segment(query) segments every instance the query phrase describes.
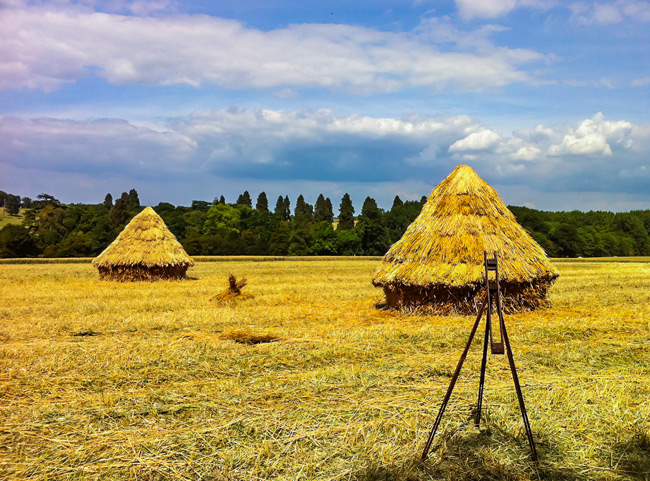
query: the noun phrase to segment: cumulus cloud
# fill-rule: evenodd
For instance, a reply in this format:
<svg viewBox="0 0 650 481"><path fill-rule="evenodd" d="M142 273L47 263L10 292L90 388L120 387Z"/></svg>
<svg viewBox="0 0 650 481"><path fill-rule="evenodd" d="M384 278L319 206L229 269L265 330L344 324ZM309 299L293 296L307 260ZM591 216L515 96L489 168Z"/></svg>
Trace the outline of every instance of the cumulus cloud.
<svg viewBox="0 0 650 481"><path fill-rule="evenodd" d="M568 154L574 155L593 154L601 154L607 156L612 156L612 151L611 144L617 144L626 147L630 147L632 142L629 136L632 126L631 122L621 121L613 122L609 121L605 121L602 113L598 113L591 119L584 120L575 131L571 130L564 137L561 144L551 145L548 150L548 155L553 156L558 156Z"/></svg>
<svg viewBox="0 0 650 481"><path fill-rule="evenodd" d="M226 109L195 112L189 116L173 118L161 126L110 119L79 121L47 118L33 119L0 118L0 165L6 185L21 185L36 172L39 179L70 179L72 192L79 176L99 182L105 178L118 177L160 185L191 184L204 191L217 182L233 185L298 182L377 186L382 183L421 182L427 178L433 186L459 162L469 163L485 176L488 182L505 185L522 185L542 191L638 192L650 201L650 172L643 170L650 152L650 126L633 124L624 120L607 120L601 113L572 126L551 128L540 125L508 134L499 133L469 116L436 117L413 115L402 118L381 118L358 115L338 115L330 110L287 111L262 109L250 110L233 107Z"/></svg>
<svg viewBox="0 0 650 481"><path fill-rule="evenodd" d="M497 18L505 16L512 11L518 8L527 7L545 10L552 7L556 2L549 0L456 0L461 18L468 20L475 18Z"/></svg>
<svg viewBox="0 0 650 481"><path fill-rule="evenodd" d="M3 9L3 27L0 31L0 88L36 88L48 91L57 89L63 83L96 76L117 84L171 85L185 84L198 87L206 83L227 88L273 89L315 87L344 90L354 93L392 92L411 87L452 88L473 91L515 83L535 81L523 68L529 63L544 60L544 56L532 50L484 47L478 51L441 51L430 38L416 32L392 33L357 26L324 24L300 24L268 31L257 30L234 20L198 15L167 14L158 16L130 16L93 11L74 5L66 7L35 6ZM157 2L125 2L129 9L155 9ZM166 3L161 1L160 6L164 11Z"/></svg>
<svg viewBox="0 0 650 481"><path fill-rule="evenodd" d="M457 152L471 150L479 151L480 150L487 150L497 145L501 138L499 134L489 129L485 129L478 132L471 133L466 137L455 142L448 148L449 152Z"/></svg>
<svg viewBox="0 0 650 481"><path fill-rule="evenodd" d="M595 2L591 3L579 2L575 2L568 5L572 13L571 17L572 21L583 25L600 24L612 24L619 23L626 19L644 22L650 22L650 2L646 1L628 0L618 0L614 2Z"/></svg>

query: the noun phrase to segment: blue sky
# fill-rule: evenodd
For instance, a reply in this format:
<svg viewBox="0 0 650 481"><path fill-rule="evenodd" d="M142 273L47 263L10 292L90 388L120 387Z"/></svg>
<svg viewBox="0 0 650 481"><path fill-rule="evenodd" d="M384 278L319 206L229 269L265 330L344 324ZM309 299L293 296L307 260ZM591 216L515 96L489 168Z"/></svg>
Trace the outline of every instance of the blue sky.
<svg viewBox="0 0 650 481"><path fill-rule="evenodd" d="M348 191L358 208L366 195L372 195L387 209L396 193L405 200L427 195L458 163L468 164L497 189L505 203L555 210L617 210L650 209L650 47L650 2L629 0L584 2L544 0L369 1L267 1L209 2L176 0L48 1L4 0L0 14L0 189L32 198L43 191L68 202L101 202L108 191L115 196L135 186L143 203L170 202L183 205L224 195L231 202L246 188L254 196L264 190L272 200L287 193L293 201L302 192L311 203L321 191L336 203Z"/></svg>

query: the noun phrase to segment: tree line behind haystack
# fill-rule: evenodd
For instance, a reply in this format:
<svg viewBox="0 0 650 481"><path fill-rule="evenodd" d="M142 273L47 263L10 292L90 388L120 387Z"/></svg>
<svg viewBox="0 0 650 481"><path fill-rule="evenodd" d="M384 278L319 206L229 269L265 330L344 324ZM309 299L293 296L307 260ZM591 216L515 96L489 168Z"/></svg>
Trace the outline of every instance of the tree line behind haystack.
<svg viewBox="0 0 650 481"><path fill-rule="evenodd" d="M288 196L279 196L273 207L263 191L254 202L248 192L243 192L235 203L227 203L223 195L211 202L196 200L189 206L176 206L165 202L153 206L190 255L272 255L276 256L343 255L383 255L392 243L397 241L420 212L427 198L403 202L397 195L390 210L380 209L373 198L367 196L360 211L356 210L348 194L344 195L337 206L321 194L312 206L300 195L293 205ZM108 193L101 204L64 204L48 194L41 194L34 200L0 191L0 205L8 215L16 215L21 207L24 213L22 223L6 225L0 232L0 257L75 257L96 256L111 243L141 207L137 191L133 188L115 200ZM600 211L547 212L523 207L509 206L519 222L551 257L592 257L650 255L650 210L616 213Z"/></svg>

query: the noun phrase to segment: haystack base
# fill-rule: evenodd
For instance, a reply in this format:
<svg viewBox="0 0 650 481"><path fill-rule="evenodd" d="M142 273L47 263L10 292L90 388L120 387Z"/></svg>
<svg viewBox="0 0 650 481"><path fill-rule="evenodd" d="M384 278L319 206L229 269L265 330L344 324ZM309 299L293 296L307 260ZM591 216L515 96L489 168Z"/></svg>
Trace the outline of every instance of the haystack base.
<svg viewBox="0 0 650 481"><path fill-rule="evenodd" d="M187 265L163 266L156 266L150 267L142 265L123 266L117 265L112 266L99 266L98 268L100 279L122 282L143 281L176 280L186 279Z"/></svg>
<svg viewBox="0 0 650 481"><path fill-rule="evenodd" d="M480 284L460 287L453 287L441 285L429 286L407 286L399 285L383 286L387 304L381 307L409 313L416 313L440 315L468 315L477 314L484 297L485 288ZM516 283L500 282L503 312L509 314L525 311L546 308L550 306L547 296L548 289L552 286L555 277L537 279L532 282Z"/></svg>

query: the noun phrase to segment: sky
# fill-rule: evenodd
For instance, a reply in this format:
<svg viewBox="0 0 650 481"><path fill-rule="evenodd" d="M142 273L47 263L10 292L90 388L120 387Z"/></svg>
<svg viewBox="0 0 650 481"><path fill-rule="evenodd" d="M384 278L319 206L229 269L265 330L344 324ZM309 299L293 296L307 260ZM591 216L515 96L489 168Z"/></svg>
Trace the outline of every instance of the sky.
<svg viewBox="0 0 650 481"><path fill-rule="evenodd" d="M273 206L278 195L288 195L293 202L300 193L312 204L321 192L338 205L343 194L349 192L358 210L368 194L382 207L390 208L394 196L413 201L427 194L459 164L467 164L496 189L505 203L547 210L650 210L650 1L460 0L453 1L321 0L214 1L184 0L0 0L0 190L33 198L45 192L65 202L101 203L108 191L115 197L135 187L143 204L170 202L179 206L224 195L232 203L246 189L254 198L264 190Z"/></svg>

